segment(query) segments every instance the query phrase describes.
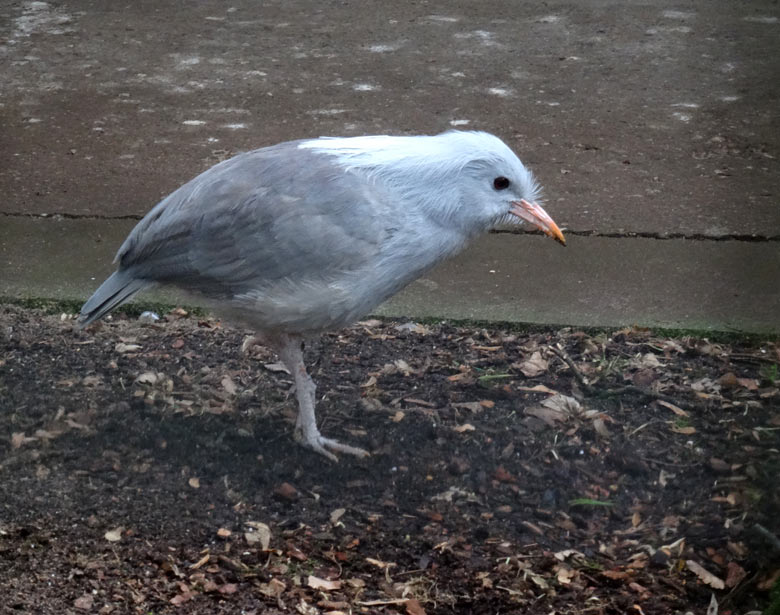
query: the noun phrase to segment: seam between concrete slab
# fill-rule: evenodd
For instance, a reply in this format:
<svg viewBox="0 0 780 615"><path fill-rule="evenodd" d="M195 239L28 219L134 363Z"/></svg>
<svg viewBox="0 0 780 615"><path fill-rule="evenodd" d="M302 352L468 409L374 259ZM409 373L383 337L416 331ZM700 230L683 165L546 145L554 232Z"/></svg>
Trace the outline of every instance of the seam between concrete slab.
<svg viewBox="0 0 780 615"><path fill-rule="evenodd" d="M689 234L683 233L664 233L629 231L623 232L602 232L590 230L575 230L563 228L564 234L572 236L617 239L628 239L635 238L665 240L722 241L759 242L780 242L780 235L772 235L766 236L747 234L733 234L711 235L696 233ZM144 216L133 214L119 216L83 215L63 213L44 213L40 214L0 212L0 217L13 218L58 219L97 221L133 220L140 221ZM503 229L492 231L492 234L499 234L541 236L541 231L522 229Z"/></svg>

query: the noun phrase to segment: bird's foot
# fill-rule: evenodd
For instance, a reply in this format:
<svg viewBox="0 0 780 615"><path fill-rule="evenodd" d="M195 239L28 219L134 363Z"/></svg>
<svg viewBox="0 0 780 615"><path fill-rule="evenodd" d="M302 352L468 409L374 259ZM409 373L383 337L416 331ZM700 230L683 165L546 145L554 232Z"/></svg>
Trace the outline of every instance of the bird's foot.
<svg viewBox="0 0 780 615"><path fill-rule="evenodd" d="M361 458L371 455L363 449L338 442L337 440L323 437L318 431L306 434L302 431L296 430L295 434L298 441L305 446L324 456L334 462L338 462L338 457L332 451L354 455Z"/></svg>

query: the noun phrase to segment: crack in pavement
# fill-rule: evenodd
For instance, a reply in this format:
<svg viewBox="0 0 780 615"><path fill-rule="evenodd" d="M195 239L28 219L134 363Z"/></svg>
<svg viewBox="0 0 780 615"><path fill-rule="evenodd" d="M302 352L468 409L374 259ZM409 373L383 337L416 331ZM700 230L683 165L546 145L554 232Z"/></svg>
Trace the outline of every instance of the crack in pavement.
<svg viewBox="0 0 780 615"><path fill-rule="evenodd" d="M610 231L576 230L561 228L566 235L581 237L628 239L640 238L644 239L667 240L720 241L761 242L780 242L780 235L759 235L735 233L716 235L710 235L702 233L694 233L672 232L668 233L639 231ZM134 214L107 216L94 214L84 215L56 212L38 214L32 213L0 212L0 217L17 218L60 219L92 221L107 221L132 220L139 221L145 216ZM491 231L491 234L534 235L543 235L542 231L526 229L500 229Z"/></svg>

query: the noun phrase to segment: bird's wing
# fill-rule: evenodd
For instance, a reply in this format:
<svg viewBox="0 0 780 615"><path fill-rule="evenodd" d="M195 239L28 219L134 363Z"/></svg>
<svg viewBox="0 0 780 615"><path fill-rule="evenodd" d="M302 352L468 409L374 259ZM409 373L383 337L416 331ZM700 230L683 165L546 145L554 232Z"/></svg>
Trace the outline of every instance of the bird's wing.
<svg viewBox="0 0 780 615"><path fill-rule="evenodd" d="M330 157L300 149L292 142L243 154L213 167L180 188L157 205L133 230L117 254L121 269L132 270L133 276L156 282L171 283L213 298L226 298L261 289L283 280L293 279L308 285L327 283L346 272L359 270L376 257L382 244L394 231L386 200L365 177L346 171Z"/></svg>

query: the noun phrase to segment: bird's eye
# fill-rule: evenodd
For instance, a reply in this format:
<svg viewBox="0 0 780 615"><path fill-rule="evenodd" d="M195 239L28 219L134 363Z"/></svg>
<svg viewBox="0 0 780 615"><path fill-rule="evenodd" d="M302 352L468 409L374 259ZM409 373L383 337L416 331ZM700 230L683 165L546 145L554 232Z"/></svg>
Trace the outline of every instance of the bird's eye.
<svg viewBox="0 0 780 615"><path fill-rule="evenodd" d="M507 189L510 185L510 180L503 176L499 176L493 180L493 185L494 189L499 190L503 190Z"/></svg>

